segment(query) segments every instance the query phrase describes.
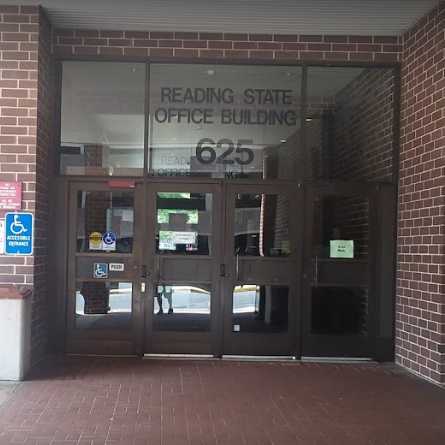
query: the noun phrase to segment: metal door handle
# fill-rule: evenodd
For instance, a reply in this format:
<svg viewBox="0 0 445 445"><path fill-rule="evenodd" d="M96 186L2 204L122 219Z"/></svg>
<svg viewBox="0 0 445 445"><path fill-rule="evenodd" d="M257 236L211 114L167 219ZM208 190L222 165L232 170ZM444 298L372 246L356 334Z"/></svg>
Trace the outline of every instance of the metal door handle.
<svg viewBox="0 0 445 445"><path fill-rule="evenodd" d="M314 285L317 286L318 286L318 256L315 256L314 273Z"/></svg>
<svg viewBox="0 0 445 445"><path fill-rule="evenodd" d="M236 254L236 281L239 281L239 256L240 255Z"/></svg>

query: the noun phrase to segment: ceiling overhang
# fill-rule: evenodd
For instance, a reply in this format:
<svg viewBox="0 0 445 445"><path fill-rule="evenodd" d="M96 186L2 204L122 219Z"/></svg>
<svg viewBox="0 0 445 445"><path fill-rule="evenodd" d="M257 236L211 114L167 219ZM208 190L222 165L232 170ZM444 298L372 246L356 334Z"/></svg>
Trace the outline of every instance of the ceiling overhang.
<svg viewBox="0 0 445 445"><path fill-rule="evenodd" d="M40 5L46 10L51 22L58 28L68 28L158 31L196 31L236 33L308 34L355 35L399 35L410 28L419 19L440 2L439 0L11 0L7 4Z"/></svg>

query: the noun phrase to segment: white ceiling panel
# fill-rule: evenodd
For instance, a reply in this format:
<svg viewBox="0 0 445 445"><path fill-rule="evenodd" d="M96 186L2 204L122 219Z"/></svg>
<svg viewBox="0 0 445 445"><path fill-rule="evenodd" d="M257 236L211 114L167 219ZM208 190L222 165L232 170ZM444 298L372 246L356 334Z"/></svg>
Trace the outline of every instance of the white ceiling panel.
<svg viewBox="0 0 445 445"><path fill-rule="evenodd" d="M250 33L385 35L399 35L408 29L420 18L438 4L441 0L8 0L6 4L40 4L46 9L51 20L57 27L70 28L103 29L123 30L237 32Z"/></svg>

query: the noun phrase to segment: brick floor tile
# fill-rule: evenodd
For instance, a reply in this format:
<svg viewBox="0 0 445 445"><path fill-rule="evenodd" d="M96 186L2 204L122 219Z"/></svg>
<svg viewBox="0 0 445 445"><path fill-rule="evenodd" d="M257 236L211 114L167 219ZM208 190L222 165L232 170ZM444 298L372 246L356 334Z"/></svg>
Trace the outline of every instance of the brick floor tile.
<svg viewBox="0 0 445 445"><path fill-rule="evenodd" d="M22 444L29 445L226 445L284 445L288 444L317 445L411 445L443 445L445 441L445 391L409 376L395 366L370 364L342 365L307 363L259 363L208 361L164 361L128 359L98 359L67 358L46 363L34 372L29 381L21 384L0 408L0 445Z"/></svg>

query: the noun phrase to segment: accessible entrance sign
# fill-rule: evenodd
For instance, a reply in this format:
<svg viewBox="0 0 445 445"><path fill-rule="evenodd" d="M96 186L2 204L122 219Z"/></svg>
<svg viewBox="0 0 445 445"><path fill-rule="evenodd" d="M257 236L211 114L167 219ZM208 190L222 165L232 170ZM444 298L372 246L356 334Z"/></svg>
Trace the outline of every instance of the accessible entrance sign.
<svg viewBox="0 0 445 445"><path fill-rule="evenodd" d="M21 212L15 213L7 213L5 216L5 254L10 255L33 255L33 241L34 227L33 214Z"/></svg>

